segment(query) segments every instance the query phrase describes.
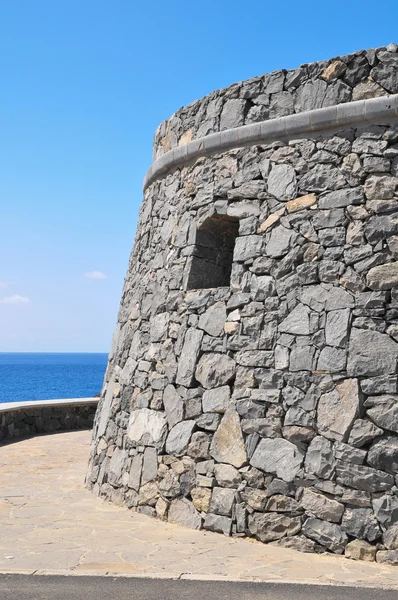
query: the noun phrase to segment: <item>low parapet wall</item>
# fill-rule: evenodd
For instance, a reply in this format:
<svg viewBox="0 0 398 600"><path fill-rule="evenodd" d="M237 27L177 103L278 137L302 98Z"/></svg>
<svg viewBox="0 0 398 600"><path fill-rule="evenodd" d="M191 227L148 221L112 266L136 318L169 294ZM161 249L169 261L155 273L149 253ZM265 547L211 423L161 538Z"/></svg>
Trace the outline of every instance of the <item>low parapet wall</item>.
<svg viewBox="0 0 398 600"><path fill-rule="evenodd" d="M48 433L62 430L83 429L91 428L98 402L98 398L78 398L74 399L48 400L23 402L12 402L0 404L0 440L40 433Z"/></svg>

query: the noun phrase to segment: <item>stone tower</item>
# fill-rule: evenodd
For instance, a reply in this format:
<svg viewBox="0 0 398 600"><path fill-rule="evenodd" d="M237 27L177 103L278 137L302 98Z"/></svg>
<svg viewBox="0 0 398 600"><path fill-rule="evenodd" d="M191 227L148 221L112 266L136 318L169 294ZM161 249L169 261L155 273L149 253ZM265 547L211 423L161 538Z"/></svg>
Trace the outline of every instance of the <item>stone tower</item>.
<svg viewBox="0 0 398 600"><path fill-rule="evenodd" d="M398 46L394 45L256 77L216 92L177 111L155 134L154 161L145 178L143 203L125 284L102 395L95 422L87 485L99 496L162 519L232 535L246 536L310 551L323 549L342 554L350 542L361 539L360 548L374 556L381 540L387 549L378 551L378 560L389 560L398 547L398 403L397 374L398 342Z"/></svg>

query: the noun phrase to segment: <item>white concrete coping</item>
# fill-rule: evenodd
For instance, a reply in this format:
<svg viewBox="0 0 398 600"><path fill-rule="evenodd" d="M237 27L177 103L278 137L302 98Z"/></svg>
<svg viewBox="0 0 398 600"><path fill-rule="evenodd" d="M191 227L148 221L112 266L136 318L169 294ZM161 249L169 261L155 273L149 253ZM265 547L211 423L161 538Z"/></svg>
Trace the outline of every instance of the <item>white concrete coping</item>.
<svg viewBox="0 0 398 600"><path fill-rule="evenodd" d="M28 401L12 402L0 403L0 413L21 411L29 409L40 409L51 408L83 406L95 406L98 404L99 398L73 398L71 399L56 399L48 400Z"/></svg>
<svg viewBox="0 0 398 600"><path fill-rule="evenodd" d="M143 184L144 191L152 183L156 180L167 175L170 171L200 157L213 155L237 148L258 144L264 144L278 140L282 141L311 133L334 130L365 124L380 124L385 122L398 120L398 94L373 98L366 100L355 101L303 112L230 129L208 135L172 149L153 162L145 176Z"/></svg>

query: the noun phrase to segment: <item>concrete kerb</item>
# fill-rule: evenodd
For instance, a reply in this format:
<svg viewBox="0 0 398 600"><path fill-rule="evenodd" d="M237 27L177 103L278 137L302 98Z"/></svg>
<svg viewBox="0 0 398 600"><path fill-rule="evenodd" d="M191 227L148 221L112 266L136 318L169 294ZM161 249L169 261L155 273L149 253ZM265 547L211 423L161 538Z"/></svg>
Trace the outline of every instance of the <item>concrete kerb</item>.
<svg viewBox="0 0 398 600"><path fill-rule="evenodd" d="M374 121L396 120L398 116L398 94L346 103L299 113L231 129L209 135L192 141L168 152L153 162L144 179L143 186L144 190L153 182L175 168L181 167L195 158L223 152L239 147L243 147L258 143L268 143L274 140L289 138L311 132L319 132L325 130L330 130L344 126L355 126Z"/></svg>
<svg viewBox="0 0 398 600"><path fill-rule="evenodd" d="M122 573L114 571L86 570L81 570L77 571L62 569L43 569L7 570L1 569L0 575L56 576L65 577L95 577L154 580L174 580L226 582L241 583L274 584L325 587L333 587L354 589L398 590L398 586L379 583L363 583L355 585L339 581L326 580L318 581L290 578L281 580L276 578L246 577L237 577L207 574L197 574L184 572L166 573L161 572L145 573Z"/></svg>

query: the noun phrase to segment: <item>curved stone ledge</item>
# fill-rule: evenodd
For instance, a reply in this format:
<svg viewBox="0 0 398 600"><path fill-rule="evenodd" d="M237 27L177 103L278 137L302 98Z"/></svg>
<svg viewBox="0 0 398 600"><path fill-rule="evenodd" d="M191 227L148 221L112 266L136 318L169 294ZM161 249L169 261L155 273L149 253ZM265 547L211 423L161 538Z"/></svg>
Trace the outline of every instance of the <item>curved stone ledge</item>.
<svg viewBox="0 0 398 600"><path fill-rule="evenodd" d="M385 97L381 97L358 101L317 109L231 129L203 137L173 149L166 153L154 162L147 172L143 184L144 190L156 180L166 175L172 170L200 157L209 156L236 148L259 144L267 144L276 140L284 140L304 134L340 129L343 127L356 126L366 123L381 123L398 119L398 94Z"/></svg>
<svg viewBox="0 0 398 600"><path fill-rule="evenodd" d="M66 399L0 403L0 440L40 433L54 432L60 430L83 429L91 428L99 398L77 398L73 399Z"/></svg>

